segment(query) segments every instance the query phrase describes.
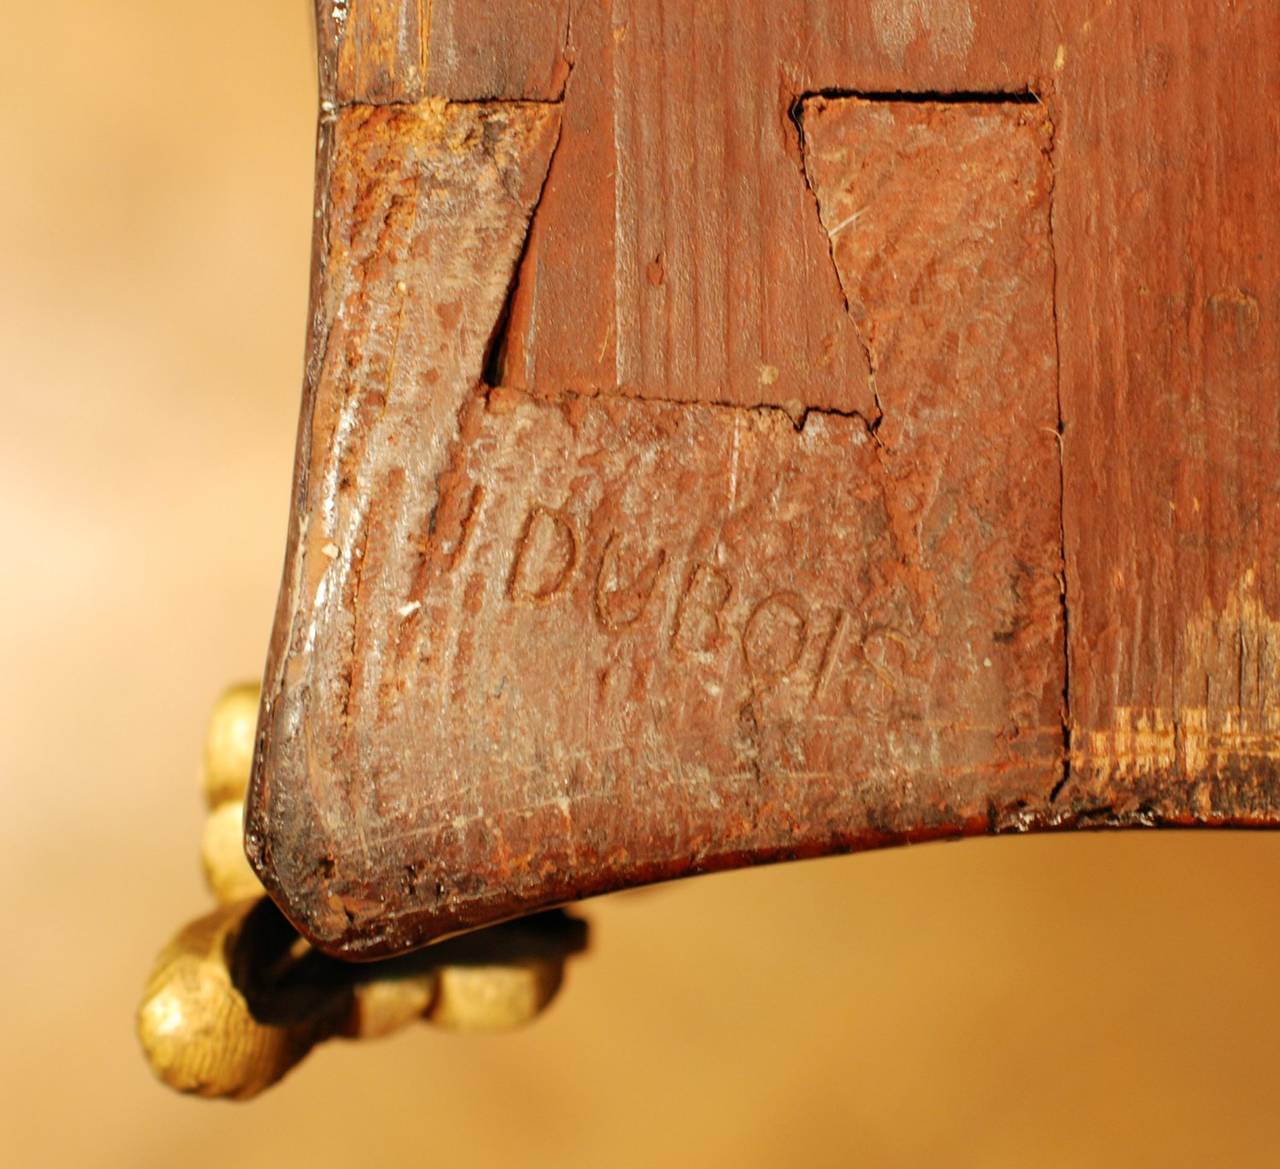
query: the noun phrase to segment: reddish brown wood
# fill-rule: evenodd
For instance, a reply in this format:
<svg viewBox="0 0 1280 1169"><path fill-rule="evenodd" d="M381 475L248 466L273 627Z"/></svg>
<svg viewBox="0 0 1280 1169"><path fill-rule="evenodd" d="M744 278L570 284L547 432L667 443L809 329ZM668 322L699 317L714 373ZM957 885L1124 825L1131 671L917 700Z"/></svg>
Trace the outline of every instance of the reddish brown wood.
<svg viewBox="0 0 1280 1169"><path fill-rule="evenodd" d="M1280 227L1275 204L1280 182L1280 5L1167 5L1145 0L1122 5L1078 30L1067 52L1058 128L1062 152L1056 206L1062 387L1067 424L1065 507L1071 647L1072 767L1061 799L1182 822L1272 821L1280 747L1280 369Z"/></svg>
<svg viewBox="0 0 1280 1169"><path fill-rule="evenodd" d="M320 5L322 124L313 326L288 562L268 668L247 840L256 869L286 911L323 949L351 956L379 955L570 898L693 872L938 836L1094 825L1272 823L1280 816L1277 549L1277 231L1267 198L1275 184L1279 14L1263 5L1189 5L1171 19L1156 2L1011 4L993 0L567 1L562 4L356 1Z"/></svg>

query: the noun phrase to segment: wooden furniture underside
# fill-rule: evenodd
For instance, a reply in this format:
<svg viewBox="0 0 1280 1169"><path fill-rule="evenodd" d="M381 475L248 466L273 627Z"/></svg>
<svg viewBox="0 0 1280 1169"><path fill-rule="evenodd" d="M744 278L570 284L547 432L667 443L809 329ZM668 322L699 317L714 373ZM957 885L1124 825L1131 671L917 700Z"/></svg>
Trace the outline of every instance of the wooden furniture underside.
<svg viewBox="0 0 1280 1169"><path fill-rule="evenodd" d="M548 0L322 0L318 8L322 89L311 327L287 563L267 671L245 841L258 874L291 920L323 950L349 958L396 954L450 933L610 889L733 866L956 835L1093 827L1271 825L1280 820L1280 378L1277 181L1280 170L1280 6L1120 0Z"/></svg>

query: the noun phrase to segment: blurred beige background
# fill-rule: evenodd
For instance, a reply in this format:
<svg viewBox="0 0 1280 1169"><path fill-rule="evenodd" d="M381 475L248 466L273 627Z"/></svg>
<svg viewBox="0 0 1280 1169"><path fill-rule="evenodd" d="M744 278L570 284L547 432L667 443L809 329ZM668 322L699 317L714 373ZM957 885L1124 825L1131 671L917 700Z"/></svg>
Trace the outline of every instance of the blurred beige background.
<svg viewBox="0 0 1280 1169"><path fill-rule="evenodd" d="M196 770L207 707L224 683L260 670L281 560L301 363L309 242L314 89L308 0L76 0L44 4L7 2L0 53L0 225L0 608L4 1042L0 1059L0 1161L11 1166L297 1166L306 1164L521 1166L1268 1166L1276 1164L1280 950L1273 899L1280 881L1280 836L1135 835L943 845L713 878L588 906L596 944L545 1021L514 1038L465 1040L420 1028L380 1044L333 1046L316 1054L279 1088L247 1107L182 1100L152 1082L131 1034L135 1002L156 948L209 902L199 880Z"/></svg>

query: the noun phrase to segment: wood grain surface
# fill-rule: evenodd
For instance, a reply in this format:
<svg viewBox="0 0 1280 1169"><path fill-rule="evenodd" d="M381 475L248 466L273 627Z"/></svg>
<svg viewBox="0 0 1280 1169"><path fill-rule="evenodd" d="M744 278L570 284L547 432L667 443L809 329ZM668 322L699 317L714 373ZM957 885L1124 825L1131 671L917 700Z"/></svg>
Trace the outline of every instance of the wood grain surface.
<svg viewBox="0 0 1280 1169"><path fill-rule="evenodd" d="M1098 825L1272 823L1280 812L1276 546L1277 347L1274 188L1280 15L1266 6L1124 4L952 2L451 4L352 3L320 5L322 109L313 323L288 562L268 668L246 842L257 871L289 915L322 948L353 957L398 952L449 932L591 893L698 871L946 835Z"/></svg>

